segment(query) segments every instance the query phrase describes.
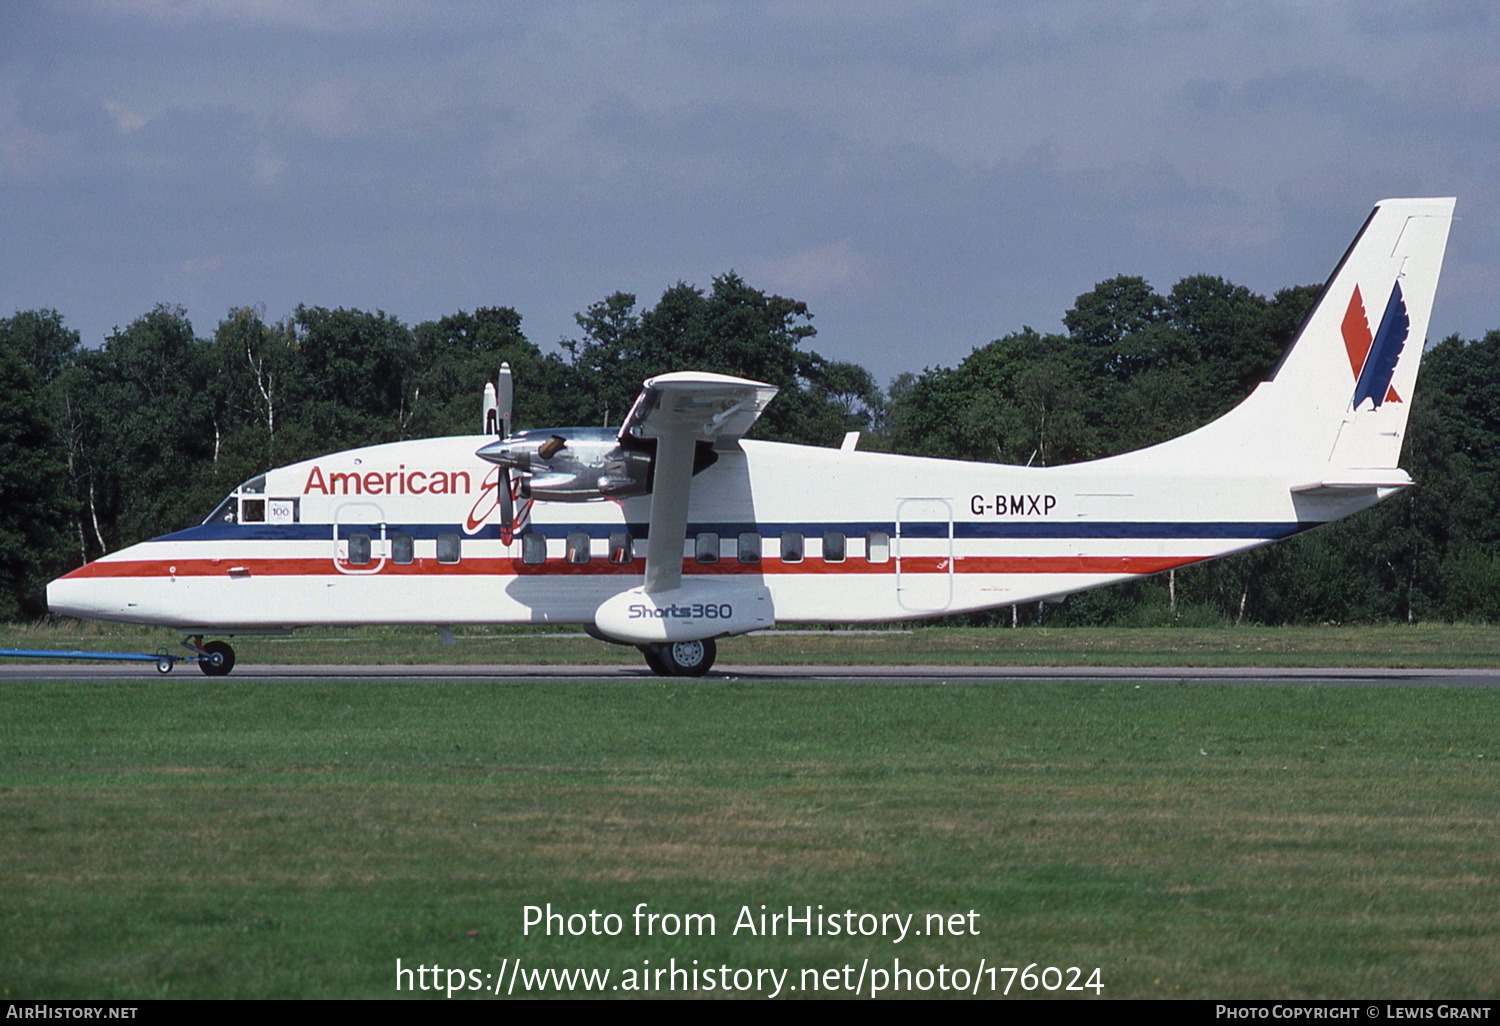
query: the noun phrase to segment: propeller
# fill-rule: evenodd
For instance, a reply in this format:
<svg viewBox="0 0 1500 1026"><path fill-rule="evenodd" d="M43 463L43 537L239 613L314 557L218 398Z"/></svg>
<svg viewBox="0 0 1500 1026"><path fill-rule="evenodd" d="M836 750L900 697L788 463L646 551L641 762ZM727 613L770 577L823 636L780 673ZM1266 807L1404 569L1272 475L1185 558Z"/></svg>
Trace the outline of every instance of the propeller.
<svg viewBox="0 0 1500 1026"><path fill-rule="evenodd" d="M509 437L512 418L513 392L512 374L508 362L502 362L499 373L497 392L497 411L496 426L501 440ZM502 534L504 542L509 545L514 521L514 507L510 466L501 465L498 484L500 507L502 518Z"/></svg>
<svg viewBox="0 0 1500 1026"><path fill-rule="evenodd" d="M511 369L508 362L503 362L500 368L497 386L497 400L499 436L503 439L509 437L511 428L513 399L513 385Z"/></svg>

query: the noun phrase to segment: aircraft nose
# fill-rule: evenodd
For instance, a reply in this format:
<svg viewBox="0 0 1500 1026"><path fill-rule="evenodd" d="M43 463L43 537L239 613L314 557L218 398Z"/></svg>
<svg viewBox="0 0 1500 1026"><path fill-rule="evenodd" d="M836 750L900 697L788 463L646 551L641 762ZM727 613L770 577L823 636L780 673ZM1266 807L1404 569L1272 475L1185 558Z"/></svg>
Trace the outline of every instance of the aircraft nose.
<svg viewBox="0 0 1500 1026"><path fill-rule="evenodd" d="M47 607L51 614L87 618L93 610L78 582L64 577L50 581L45 590Z"/></svg>
<svg viewBox="0 0 1500 1026"><path fill-rule="evenodd" d="M75 617L85 619L109 619L118 618L126 612L123 602L111 600L98 581L85 578L77 578L70 574L51 581L46 588L46 599L49 612L54 615Z"/></svg>

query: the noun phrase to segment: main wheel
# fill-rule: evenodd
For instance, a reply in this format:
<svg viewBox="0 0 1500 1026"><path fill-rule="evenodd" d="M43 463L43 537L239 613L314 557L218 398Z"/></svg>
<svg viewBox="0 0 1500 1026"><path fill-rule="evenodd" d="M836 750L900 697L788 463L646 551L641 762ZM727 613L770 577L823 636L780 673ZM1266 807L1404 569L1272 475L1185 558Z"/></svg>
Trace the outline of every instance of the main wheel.
<svg viewBox="0 0 1500 1026"><path fill-rule="evenodd" d="M222 641L211 641L202 646L204 657L198 663L199 668L206 676L224 676L229 674L235 664L235 654L231 645Z"/></svg>
<svg viewBox="0 0 1500 1026"><path fill-rule="evenodd" d="M673 673L660 653L661 646L651 645L642 645L638 647L648 666L658 676L668 676Z"/></svg>
<svg viewBox="0 0 1500 1026"><path fill-rule="evenodd" d="M673 676L702 676L711 668L716 656L716 644L711 638L706 640L671 643L661 647L662 654Z"/></svg>

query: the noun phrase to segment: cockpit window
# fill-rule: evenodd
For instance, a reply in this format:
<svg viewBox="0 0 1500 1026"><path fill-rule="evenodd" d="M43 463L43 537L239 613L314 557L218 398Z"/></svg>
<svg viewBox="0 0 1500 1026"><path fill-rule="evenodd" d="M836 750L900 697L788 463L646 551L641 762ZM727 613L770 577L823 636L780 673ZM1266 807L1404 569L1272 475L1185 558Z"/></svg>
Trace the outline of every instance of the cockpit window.
<svg viewBox="0 0 1500 1026"><path fill-rule="evenodd" d="M236 495L232 494L223 500L215 510L202 522L206 525L215 524L233 524L238 522L238 500Z"/></svg>
<svg viewBox="0 0 1500 1026"><path fill-rule="evenodd" d="M242 522L265 522L267 518L264 496L266 491L266 476L262 474L243 482L204 520L203 524L232 524ZM255 496L242 504L240 496Z"/></svg>

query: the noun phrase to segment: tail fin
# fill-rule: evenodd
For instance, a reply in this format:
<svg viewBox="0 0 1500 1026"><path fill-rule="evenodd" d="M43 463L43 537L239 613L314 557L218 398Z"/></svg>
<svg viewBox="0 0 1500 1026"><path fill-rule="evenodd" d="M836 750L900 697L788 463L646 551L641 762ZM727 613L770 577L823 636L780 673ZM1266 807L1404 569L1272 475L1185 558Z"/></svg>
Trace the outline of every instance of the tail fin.
<svg viewBox="0 0 1500 1026"><path fill-rule="evenodd" d="M1190 434L1134 454L1153 463L1208 461L1208 465L1299 467L1324 479L1337 479L1343 471L1395 470L1400 454L1455 201L1451 198L1385 200L1378 204L1334 272L1275 371L1246 400L1223 417Z"/></svg>

